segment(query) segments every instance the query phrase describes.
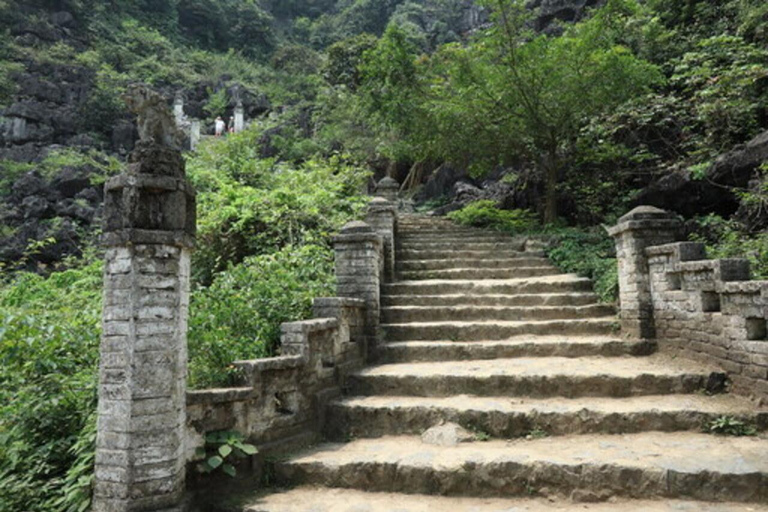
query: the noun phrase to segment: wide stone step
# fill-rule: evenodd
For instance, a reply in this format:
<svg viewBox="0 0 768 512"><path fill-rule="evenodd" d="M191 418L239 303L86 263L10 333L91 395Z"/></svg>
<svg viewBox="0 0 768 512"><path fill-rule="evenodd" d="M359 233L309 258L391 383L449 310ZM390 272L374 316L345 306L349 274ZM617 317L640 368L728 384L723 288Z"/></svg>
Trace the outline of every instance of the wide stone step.
<svg viewBox="0 0 768 512"><path fill-rule="evenodd" d="M561 272L553 266L536 266L532 267L520 267L509 269L498 269L494 268L486 269L462 268L453 269L433 270L402 271L397 274L399 278L405 280L451 279L459 279L463 280L476 279L511 279L546 276L561 274Z"/></svg>
<svg viewBox="0 0 768 512"><path fill-rule="evenodd" d="M614 315L615 311L611 306L599 304L584 306L493 307L467 306L401 306L385 307L381 309L383 321L388 324L400 324L412 322L452 322L477 320L486 322L495 321L553 320L572 319L584 319L592 317L602 317Z"/></svg>
<svg viewBox="0 0 768 512"><path fill-rule="evenodd" d="M463 395L443 398L427 397L391 396L353 397L331 403L328 416L328 435L333 439L376 437L391 435L417 435L442 422L456 423L472 431L481 432L495 438L513 438L529 435L533 430L549 436L560 435L598 433L616 434L655 431L701 431L702 426L724 415L736 418L763 431L768 427L768 409L758 410L750 400L729 395L706 396L705 395L669 395L620 398L583 398L576 400L560 398L542 399L511 399L507 397L479 397Z"/></svg>
<svg viewBox="0 0 768 512"><path fill-rule="evenodd" d="M498 306L520 307L525 306L531 307L538 306L577 306L590 305L596 303L598 299L594 293L563 293L543 294L496 295L490 294L480 295L464 294L442 295L382 295L381 302L383 307L392 306L485 306L489 307Z"/></svg>
<svg viewBox="0 0 768 512"><path fill-rule="evenodd" d="M463 341L503 340L522 335L612 335L617 329L615 316L598 318L532 321L534 320L516 321L465 321L419 322L382 324L385 340L389 342L442 340Z"/></svg>
<svg viewBox="0 0 768 512"><path fill-rule="evenodd" d="M415 234L411 236L397 236L397 241L398 245L408 245L426 243L514 243L524 245L527 239L494 234L466 234L444 233L436 235Z"/></svg>
<svg viewBox="0 0 768 512"><path fill-rule="evenodd" d="M560 275L531 278L500 280L452 280L442 279L411 281L401 281L383 285L383 291L384 295L402 295L413 294L417 295L462 294L471 294L475 295L486 294L496 295L503 294L521 294L590 292L592 287L591 280L571 274L560 274Z"/></svg>
<svg viewBox="0 0 768 512"><path fill-rule="evenodd" d="M465 258L457 258L433 260L408 260L401 262L397 262L397 270L403 271L438 270L463 268L484 269L510 269L522 267L551 267L552 265L548 259L541 257L533 257L523 256L527 253L522 253L521 257L511 258L479 259Z"/></svg>
<svg viewBox="0 0 768 512"><path fill-rule="evenodd" d="M578 357L593 356L616 357L627 355L644 356L654 353L656 349L655 343L646 341L629 341L608 337L599 337L526 336L515 339L502 341L473 341L467 342L445 341L419 341L388 343L380 347L381 363L471 360L524 357Z"/></svg>
<svg viewBox="0 0 768 512"><path fill-rule="evenodd" d="M431 260L460 259L464 258L475 259L503 259L523 257L532 257L541 258L545 257L544 251L510 251L488 250L478 250L477 248L465 249L459 249L453 247L445 249L398 249L396 252L396 259L397 263L415 260Z"/></svg>
<svg viewBox="0 0 768 512"><path fill-rule="evenodd" d="M278 481L285 484L311 484L374 491L462 496L503 497L541 495L558 495L593 501L617 496L629 498L680 498L711 501L768 502L768 440L747 437L735 438L692 433L654 433L570 436L532 440L473 442L451 447L424 444L419 437L403 436L356 440L346 444L324 444L275 465Z"/></svg>
<svg viewBox="0 0 768 512"><path fill-rule="evenodd" d="M711 371L701 366L668 359L657 354L649 357L593 357L571 358L558 357L514 358L487 360L430 362L387 364L371 367L350 375L349 384L353 393L361 395L416 396L436 397L469 394L480 396L539 397L617 397L691 393L704 389Z"/></svg>
<svg viewBox="0 0 768 512"><path fill-rule="evenodd" d="M244 508L244 512L519 512L557 512L579 510L596 512L768 512L768 507L750 503L748 509L742 503L715 503L674 500L613 500L609 503L594 503L578 506L571 501L540 498L522 498L514 499L431 496L422 494L378 493L338 488L302 487L255 498Z"/></svg>
<svg viewBox="0 0 768 512"><path fill-rule="evenodd" d="M397 245L397 249L402 251L407 250L477 250L494 251L500 254L525 250L525 241L516 241L512 239L502 242L483 242L461 241L444 241L436 242L422 241L406 242L398 241Z"/></svg>

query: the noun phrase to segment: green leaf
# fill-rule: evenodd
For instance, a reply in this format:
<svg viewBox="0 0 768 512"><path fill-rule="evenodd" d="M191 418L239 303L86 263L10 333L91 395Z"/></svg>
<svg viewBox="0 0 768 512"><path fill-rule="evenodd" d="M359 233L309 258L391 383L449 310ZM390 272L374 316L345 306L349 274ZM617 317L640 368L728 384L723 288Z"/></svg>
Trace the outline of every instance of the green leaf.
<svg viewBox="0 0 768 512"><path fill-rule="evenodd" d="M236 471L235 467L230 464L224 464L222 467L222 471L231 477L235 477L236 475Z"/></svg>
<svg viewBox="0 0 768 512"><path fill-rule="evenodd" d="M195 451L195 456L198 458L204 458L207 454L206 450L204 448L200 447L198 447Z"/></svg>
<svg viewBox="0 0 768 512"><path fill-rule="evenodd" d="M228 445L223 445L219 447L218 451L219 453L222 458L226 458L228 456L232 453L232 447Z"/></svg>
<svg viewBox="0 0 768 512"><path fill-rule="evenodd" d="M256 447L250 444L243 444L243 445L239 447L246 455L254 455L259 452L258 451Z"/></svg>
<svg viewBox="0 0 768 512"><path fill-rule="evenodd" d="M222 465L223 461L223 459L216 455L209 458L206 463L213 469L215 469Z"/></svg>

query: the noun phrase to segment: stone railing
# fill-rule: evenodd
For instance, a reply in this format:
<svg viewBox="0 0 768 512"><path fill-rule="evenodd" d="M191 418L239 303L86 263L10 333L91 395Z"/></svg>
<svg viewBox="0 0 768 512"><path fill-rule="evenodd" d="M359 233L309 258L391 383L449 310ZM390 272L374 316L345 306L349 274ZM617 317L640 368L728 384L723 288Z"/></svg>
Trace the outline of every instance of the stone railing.
<svg viewBox="0 0 768 512"><path fill-rule="evenodd" d="M324 414L328 401L338 397L346 386L347 376L375 358L379 339L380 287L387 278L387 263L395 252L386 252L394 240L395 208L388 200L378 197L371 200L366 219L370 224L360 221L348 223L333 240L338 297L314 299L313 319L282 324L281 330L281 357L233 362L242 373L245 381L242 387L187 392L187 423L186 452L189 461L193 460L195 449L203 445L205 433L218 430L235 430L245 435L250 442L258 445L262 455L272 451L317 441L323 432L325 421Z"/></svg>
<svg viewBox="0 0 768 512"><path fill-rule="evenodd" d="M185 179L184 162L179 152L150 141L141 141L131 156L128 172L110 180L106 186L104 243L107 247L105 255L103 330L100 352L99 400L93 512L185 511L185 470L208 431L237 430L268 453L273 448L316 440L323 430L325 402L341 394L348 375L376 357L379 339L380 285L393 274L396 207L384 198L372 199L365 222L351 222L333 239L338 297L314 299L314 319L283 324L280 357L233 363L244 375L241 387L187 392L187 349L186 338L190 280L190 255L195 243L195 194Z"/></svg>
<svg viewBox="0 0 768 512"><path fill-rule="evenodd" d="M677 241L682 225L678 219L664 211L648 207L640 207L625 215L609 232L616 240L619 271L622 330L627 337L655 338L661 350L673 351L686 357L717 365L727 372L735 392L762 399L768 399L768 333L765 325L768 314L768 281L751 281L749 261L741 259L707 260L703 244Z"/></svg>

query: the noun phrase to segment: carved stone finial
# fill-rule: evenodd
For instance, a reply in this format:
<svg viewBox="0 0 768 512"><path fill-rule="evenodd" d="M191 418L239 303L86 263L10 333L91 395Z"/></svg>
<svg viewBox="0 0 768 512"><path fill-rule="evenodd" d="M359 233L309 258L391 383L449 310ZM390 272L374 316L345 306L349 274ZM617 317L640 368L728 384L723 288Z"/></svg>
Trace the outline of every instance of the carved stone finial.
<svg viewBox="0 0 768 512"><path fill-rule="evenodd" d="M127 93L122 97L129 108L137 117L137 126L141 143L149 143L180 151L182 137L178 129L174 116L169 109L164 98L159 94L148 87L140 84L134 84L129 86Z"/></svg>

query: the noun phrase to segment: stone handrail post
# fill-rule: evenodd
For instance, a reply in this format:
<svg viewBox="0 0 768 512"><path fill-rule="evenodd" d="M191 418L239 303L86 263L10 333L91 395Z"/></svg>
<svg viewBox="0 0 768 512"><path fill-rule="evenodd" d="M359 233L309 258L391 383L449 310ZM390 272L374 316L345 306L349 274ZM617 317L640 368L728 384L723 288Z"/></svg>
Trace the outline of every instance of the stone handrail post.
<svg viewBox="0 0 768 512"><path fill-rule="evenodd" d="M371 200L366 218L366 222L382 237L383 243L383 256L380 263L383 267L382 282L393 282L395 275L395 249L396 205L382 197L376 197Z"/></svg>
<svg viewBox="0 0 768 512"><path fill-rule="evenodd" d="M400 186L397 181L390 177L386 177L380 180L376 186L375 193L376 196L381 197L391 202L392 204L397 205Z"/></svg>
<svg viewBox="0 0 768 512"><path fill-rule="evenodd" d="M683 224L675 216L663 210L648 206L640 206L620 218L617 225L607 230L615 240L618 263L620 298L620 315L622 334L630 338L650 339L655 336L653 313L654 309L646 248L673 242L678 239Z"/></svg>
<svg viewBox="0 0 768 512"><path fill-rule="evenodd" d="M366 348L363 350L364 358L369 359L375 358L380 326L380 306L381 260L383 244L382 236L367 223L360 221L347 223L333 239L335 255L335 271L337 279L337 296L342 297L350 297L364 300L366 308L364 334Z"/></svg>
<svg viewBox="0 0 768 512"><path fill-rule="evenodd" d="M187 357L187 322L189 299L190 257L195 235L195 193L185 179L184 162L179 151L142 140L130 156L128 171L106 182L104 239L105 247L103 329L100 350L98 421L93 512L181 511L185 487L185 445Z"/></svg>

